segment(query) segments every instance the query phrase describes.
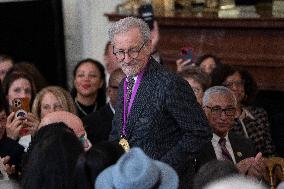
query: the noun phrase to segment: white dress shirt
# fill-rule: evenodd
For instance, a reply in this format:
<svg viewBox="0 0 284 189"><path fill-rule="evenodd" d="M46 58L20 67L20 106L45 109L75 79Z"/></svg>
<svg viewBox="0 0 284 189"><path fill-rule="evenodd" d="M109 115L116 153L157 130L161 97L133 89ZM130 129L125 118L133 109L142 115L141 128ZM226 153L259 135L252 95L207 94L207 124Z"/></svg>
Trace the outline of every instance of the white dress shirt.
<svg viewBox="0 0 284 189"><path fill-rule="evenodd" d="M211 141L212 144L217 158L219 160L224 160L223 155L222 157L222 152L221 148L219 144L220 137L214 133L213 132L213 137ZM228 137L228 132L227 134L224 138L226 139L226 147L231 156L233 160L234 164L236 164L236 162L233 150Z"/></svg>

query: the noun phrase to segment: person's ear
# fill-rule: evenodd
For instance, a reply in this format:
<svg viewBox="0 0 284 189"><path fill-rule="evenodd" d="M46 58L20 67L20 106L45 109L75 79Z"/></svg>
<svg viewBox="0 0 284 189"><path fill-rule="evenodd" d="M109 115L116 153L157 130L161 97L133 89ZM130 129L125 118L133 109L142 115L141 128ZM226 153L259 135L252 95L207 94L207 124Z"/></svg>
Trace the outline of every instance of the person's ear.
<svg viewBox="0 0 284 189"><path fill-rule="evenodd" d="M146 46L147 46L146 50L147 49L148 52L149 50L148 54L149 52L151 54L154 49L153 50L152 41L151 39L147 42Z"/></svg>

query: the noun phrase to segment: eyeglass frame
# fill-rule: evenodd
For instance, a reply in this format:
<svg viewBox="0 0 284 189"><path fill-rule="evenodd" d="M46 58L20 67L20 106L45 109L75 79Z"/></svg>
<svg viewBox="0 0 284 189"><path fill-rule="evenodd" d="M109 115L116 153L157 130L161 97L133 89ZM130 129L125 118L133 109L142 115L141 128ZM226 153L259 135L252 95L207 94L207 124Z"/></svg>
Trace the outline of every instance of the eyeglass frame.
<svg viewBox="0 0 284 189"><path fill-rule="evenodd" d="M117 59L117 60L122 61L125 59L125 55L128 54L129 57L133 59L136 59L139 55L141 51L145 46L145 44L148 42L144 42L141 47L137 50L133 52L133 49L135 48L128 49L126 52L124 51L117 50L119 51L115 52L115 48L113 45L113 53ZM123 53L123 58L121 59L117 57L118 52L119 53ZM128 53L131 52L132 49L132 53L137 53L137 55L133 57L131 54Z"/></svg>
<svg viewBox="0 0 284 189"><path fill-rule="evenodd" d="M209 109L210 109L211 113L217 116L221 116L222 112L224 112L226 116L231 117L233 117L234 116L236 112L236 108L235 107L223 108L219 107L221 106L212 106L214 107L207 106L203 106L205 107ZM235 112L231 114L233 115L228 114L228 109L230 109L234 111ZM218 108L214 110L213 110L214 108ZM219 111L221 112L218 112Z"/></svg>

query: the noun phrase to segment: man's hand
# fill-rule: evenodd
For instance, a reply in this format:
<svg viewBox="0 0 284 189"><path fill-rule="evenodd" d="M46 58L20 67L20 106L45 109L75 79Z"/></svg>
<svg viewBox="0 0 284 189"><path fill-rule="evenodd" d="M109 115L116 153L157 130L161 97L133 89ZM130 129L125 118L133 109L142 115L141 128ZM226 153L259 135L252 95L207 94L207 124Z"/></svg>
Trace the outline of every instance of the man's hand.
<svg viewBox="0 0 284 189"><path fill-rule="evenodd" d="M241 161L236 165L239 170L240 173L246 175L259 179L264 175L265 171L265 167L264 160L262 157L262 153L260 152L254 157L247 158Z"/></svg>
<svg viewBox="0 0 284 189"><path fill-rule="evenodd" d="M258 179L261 179L265 172L265 168L264 159L262 158L262 154L260 151L255 157L253 162L252 163L252 164L248 171L248 175L254 177Z"/></svg>
<svg viewBox="0 0 284 189"><path fill-rule="evenodd" d="M250 167L254 160L254 157L250 157L250 158L243 159L243 160L236 164L236 166L241 174L245 175L247 174Z"/></svg>

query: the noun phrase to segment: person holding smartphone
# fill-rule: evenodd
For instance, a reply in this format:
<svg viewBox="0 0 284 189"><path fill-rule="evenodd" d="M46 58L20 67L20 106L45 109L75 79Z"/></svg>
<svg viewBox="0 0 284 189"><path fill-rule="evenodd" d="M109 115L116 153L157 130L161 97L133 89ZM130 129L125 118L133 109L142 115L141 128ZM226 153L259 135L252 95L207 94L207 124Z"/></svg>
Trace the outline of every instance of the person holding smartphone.
<svg viewBox="0 0 284 189"><path fill-rule="evenodd" d="M17 115L13 111L13 103L12 103L14 99L25 99L30 102L26 105L29 106L27 109L29 109L30 106L34 98L35 94L35 86L33 80L29 76L24 73L17 73L11 72L7 74L8 75L4 78L3 85L3 91L6 98L8 102L9 106L10 113L8 117L7 116L6 131L7 137L16 140L20 137L20 130L24 127L25 127L29 130L29 134L33 134L39 123L37 119L32 113L28 112L27 112L26 116L14 116Z"/></svg>
<svg viewBox="0 0 284 189"><path fill-rule="evenodd" d="M181 47L180 54L180 58L177 60L176 61L177 70L176 70L178 73L184 70L185 70L191 66L192 66L196 65L193 62L193 49L190 47L183 47L182 49Z"/></svg>
<svg viewBox="0 0 284 189"><path fill-rule="evenodd" d="M2 164L0 167L2 175L3 175L3 179L6 178L4 175L15 175L17 169L19 164L20 164L22 155L24 152L24 147L20 145L17 141L7 136L6 131L6 126L8 111L8 104L6 99L4 96L1 84L1 81L0 83L0 159L0 164ZM7 174L4 173L6 172Z"/></svg>

